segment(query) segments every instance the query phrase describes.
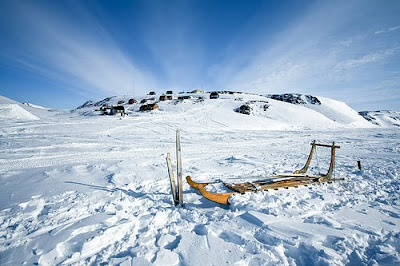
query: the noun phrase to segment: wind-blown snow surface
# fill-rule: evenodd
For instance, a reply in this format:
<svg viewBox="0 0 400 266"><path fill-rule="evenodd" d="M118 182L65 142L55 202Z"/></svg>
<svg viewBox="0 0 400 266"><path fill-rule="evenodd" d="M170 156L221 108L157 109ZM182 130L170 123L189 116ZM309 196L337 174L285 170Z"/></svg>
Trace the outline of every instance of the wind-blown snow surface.
<svg viewBox="0 0 400 266"><path fill-rule="evenodd" d="M400 238L399 182L400 136L398 128L346 128L329 119L324 126L333 123L331 129L310 130L305 127L315 127L312 121L302 129L300 124L288 126L297 119L281 121L271 114L279 115L278 104L283 108L302 107L279 102L270 104L269 120L256 115L243 115L231 111L238 106L224 99L194 104L191 100L175 105L160 104L162 110L139 115L134 113L127 117L92 116L84 117L68 113L43 111L35 113L41 120L21 122L6 120L0 122L0 265L33 264L48 265L61 264L182 265L257 265L280 264L293 265L382 264L391 265L400 263ZM337 151L336 178L346 179L327 185L293 188L233 196L229 207L208 201L184 182L184 207L175 208L172 203L165 159L166 152L175 153L175 129L181 128L183 171L197 181L251 179L301 168L305 162L313 139L326 143L335 141L342 147ZM322 148L317 151L318 163L312 165L312 171L326 171L330 152ZM361 160L363 171L357 170L357 160Z"/></svg>

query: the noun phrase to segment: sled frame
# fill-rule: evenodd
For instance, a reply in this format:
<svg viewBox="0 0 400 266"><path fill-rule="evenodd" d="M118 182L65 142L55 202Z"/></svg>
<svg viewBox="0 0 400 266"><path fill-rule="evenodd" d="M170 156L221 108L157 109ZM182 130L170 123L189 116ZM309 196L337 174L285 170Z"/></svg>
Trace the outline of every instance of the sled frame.
<svg viewBox="0 0 400 266"><path fill-rule="evenodd" d="M332 175L334 170L335 164L335 152L337 148L341 148L337 144L336 146L334 141L332 145L326 144L322 144L318 143L317 144L315 140L310 144L312 146L307 160L305 165L300 169L293 172L293 174L305 174L307 171L311 162L316 147L324 147L331 148L331 158L329 167L328 171L325 175L321 175L321 178L326 179L328 180L332 178Z"/></svg>
<svg viewBox="0 0 400 266"><path fill-rule="evenodd" d="M252 192L265 191L273 189L276 190L280 188L288 189L289 187L308 186L327 182L328 183L332 183L331 179L335 165L335 150L340 147L333 142L332 145L318 143L314 140L311 144L312 147L306 163L302 168L293 172L293 174L279 174L266 179L259 181L230 184L222 183L228 188L234 192L222 193L211 193L204 188L208 185L217 182L212 182L198 183L192 180L190 176L185 177L188 183L192 188L199 190L202 195L206 198L217 203L229 205L229 196L236 194L243 194L247 192ZM324 147L331 148L331 156L330 165L328 171L325 175L310 175L306 174L312 159L316 147Z"/></svg>

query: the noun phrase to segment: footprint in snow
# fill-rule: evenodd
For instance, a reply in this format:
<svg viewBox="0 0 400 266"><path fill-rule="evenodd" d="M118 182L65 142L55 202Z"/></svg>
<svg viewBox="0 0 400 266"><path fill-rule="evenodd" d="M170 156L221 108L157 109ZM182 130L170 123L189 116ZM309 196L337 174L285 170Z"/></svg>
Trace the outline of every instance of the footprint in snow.
<svg viewBox="0 0 400 266"><path fill-rule="evenodd" d="M205 225L196 225L193 230L193 232L194 232L198 235L206 235L208 234L208 230Z"/></svg>
<svg viewBox="0 0 400 266"><path fill-rule="evenodd" d="M240 236L232 232L224 231L221 233L220 233L219 237L224 240L224 241L233 243L237 245L243 245L245 244L245 240Z"/></svg>

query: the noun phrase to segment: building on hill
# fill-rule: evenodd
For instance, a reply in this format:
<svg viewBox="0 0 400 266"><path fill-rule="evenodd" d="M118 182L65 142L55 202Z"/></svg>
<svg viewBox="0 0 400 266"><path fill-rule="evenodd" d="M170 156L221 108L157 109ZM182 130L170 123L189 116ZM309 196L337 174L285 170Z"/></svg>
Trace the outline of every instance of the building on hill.
<svg viewBox="0 0 400 266"><path fill-rule="evenodd" d="M100 110L103 115L110 115L111 113L111 107L106 103L105 103L100 107L99 111Z"/></svg>
<svg viewBox="0 0 400 266"><path fill-rule="evenodd" d="M148 104L140 106L139 112L140 111L150 111L154 110L159 109L159 106L155 103L151 104Z"/></svg>
<svg viewBox="0 0 400 266"><path fill-rule="evenodd" d="M137 100L133 98L131 99L129 99L128 104L133 104L137 103Z"/></svg>
<svg viewBox="0 0 400 266"><path fill-rule="evenodd" d="M186 96L180 96L179 95L178 100L181 100L192 99L193 97L189 95L184 95Z"/></svg>
<svg viewBox="0 0 400 266"><path fill-rule="evenodd" d="M103 115L111 115L112 113L112 109L109 107L103 107L105 108L101 108L100 111L101 111Z"/></svg>
<svg viewBox="0 0 400 266"><path fill-rule="evenodd" d="M159 101L163 101L172 100L173 99L172 95L162 95L159 97Z"/></svg>
<svg viewBox="0 0 400 266"><path fill-rule="evenodd" d="M112 106L111 109L111 114L114 115L121 114L121 116L125 115L125 110L124 106L118 105L116 106Z"/></svg>
<svg viewBox="0 0 400 266"><path fill-rule="evenodd" d="M212 92L210 95L210 99L218 99L219 97L219 96L218 92Z"/></svg>

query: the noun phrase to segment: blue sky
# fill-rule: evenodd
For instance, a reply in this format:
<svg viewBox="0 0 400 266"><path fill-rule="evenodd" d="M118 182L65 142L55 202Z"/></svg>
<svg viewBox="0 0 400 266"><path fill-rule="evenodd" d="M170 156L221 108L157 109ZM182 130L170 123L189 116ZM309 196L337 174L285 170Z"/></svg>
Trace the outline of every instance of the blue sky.
<svg viewBox="0 0 400 266"><path fill-rule="evenodd" d="M101 99L107 96L128 94L143 95L152 89L159 92L171 89L175 91L190 90L197 88L208 90L238 90L263 94L292 92L324 96L344 101L357 110L400 109L400 1L395 0L299 1L260 1L189 0L103 1L41 1L1 0L0 5L0 94L18 101L59 108L74 108L89 99Z"/></svg>

